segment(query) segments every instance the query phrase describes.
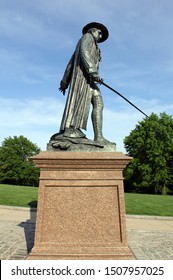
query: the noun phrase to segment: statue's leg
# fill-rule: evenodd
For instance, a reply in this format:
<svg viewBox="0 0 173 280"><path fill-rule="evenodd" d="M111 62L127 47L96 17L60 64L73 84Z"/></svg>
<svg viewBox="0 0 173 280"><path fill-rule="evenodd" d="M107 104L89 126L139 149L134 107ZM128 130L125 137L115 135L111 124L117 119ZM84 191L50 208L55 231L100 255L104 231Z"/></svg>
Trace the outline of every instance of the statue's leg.
<svg viewBox="0 0 173 280"><path fill-rule="evenodd" d="M103 102L102 97L99 91L95 89L93 91L92 99L91 103L92 101L93 108L91 116L92 120L93 127L94 133L94 140L97 141L102 141L104 139L103 136L102 132L103 116Z"/></svg>
<svg viewBox="0 0 173 280"><path fill-rule="evenodd" d="M91 100L93 107L92 113L91 115L93 127L94 133L94 141L96 141L100 142L104 144L110 144L111 142L103 137L102 129L103 123L103 106L104 108L102 97L100 93L99 89L95 88L96 89L92 89L92 100Z"/></svg>

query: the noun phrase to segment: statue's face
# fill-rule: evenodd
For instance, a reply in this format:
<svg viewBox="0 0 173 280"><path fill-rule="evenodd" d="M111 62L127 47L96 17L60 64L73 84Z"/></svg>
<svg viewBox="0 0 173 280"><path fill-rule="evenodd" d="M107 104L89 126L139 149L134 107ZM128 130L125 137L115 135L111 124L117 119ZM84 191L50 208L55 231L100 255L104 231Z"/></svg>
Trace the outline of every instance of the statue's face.
<svg viewBox="0 0 173 280"><path fill-rule="evenodd" d="M98 29L96 29L92 31L92 33L97 42L102 38L102 31Z"/></svg>

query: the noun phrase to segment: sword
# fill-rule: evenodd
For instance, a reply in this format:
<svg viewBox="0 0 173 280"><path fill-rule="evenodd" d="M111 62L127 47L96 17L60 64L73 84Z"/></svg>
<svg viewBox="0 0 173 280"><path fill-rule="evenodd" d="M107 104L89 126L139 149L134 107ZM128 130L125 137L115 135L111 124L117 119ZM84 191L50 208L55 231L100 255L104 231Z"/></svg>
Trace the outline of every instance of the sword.
<svg viewBox="0 0 173 280"><path fill-rule="evenodd" d="M108 85L109 84L104 83L102 79L98 82L108 88L115 93L121 97L125 100L131 105L144 115L148 118L149 118L147 114L146 114L140 109L125 97L117 91Z"/></svg>

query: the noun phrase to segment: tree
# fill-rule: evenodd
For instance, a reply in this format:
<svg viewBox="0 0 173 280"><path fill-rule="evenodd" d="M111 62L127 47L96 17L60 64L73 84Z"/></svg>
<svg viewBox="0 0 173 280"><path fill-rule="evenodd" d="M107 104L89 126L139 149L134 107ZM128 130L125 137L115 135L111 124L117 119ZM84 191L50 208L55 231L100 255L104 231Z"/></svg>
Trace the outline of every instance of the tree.
<svg viewBox="0 0 173 280"><path fill-rule="evenodd" d="M124 141L125 147L128 155L134 158L125 170L125 181L127 189L130 186L137 191L149 193L158 193L164 192L166 187L169 186L171 189L173 182L173 169L172 165L173 159L173 118L165 113L161 113L159 117L156 114L152 113L149 117L138 123L136 127Z"/></svg>
<svg viewBox="0 0 173 280"><path fill-rule="evenodd" d="M0 183L19 185L38 185L39 170L32 161L30 157L39 153L41 148L39 148L29 140L23 136L15 137L9 137L4 140L0 149Z"/></svg>

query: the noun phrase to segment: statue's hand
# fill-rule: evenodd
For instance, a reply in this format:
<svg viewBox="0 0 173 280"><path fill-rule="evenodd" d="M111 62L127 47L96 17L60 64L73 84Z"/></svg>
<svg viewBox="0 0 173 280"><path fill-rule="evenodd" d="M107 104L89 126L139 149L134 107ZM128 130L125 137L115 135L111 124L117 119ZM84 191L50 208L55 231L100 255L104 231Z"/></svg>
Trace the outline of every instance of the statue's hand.
<svg viewBox="0 0 173 280"><path fill-rule="evenodd" d="M65 92L68 86L63 80L60 82L60 86L59 89L63 94L64 96L65 94Z"/></svg>
<svg viewBox="0 0 173 280"><path fill-rule="evenodd" d="M96 82L100 83L104 80L101 78L100 77L98 74L99 73L91 73L90 76L91 79Z"/></svg>

